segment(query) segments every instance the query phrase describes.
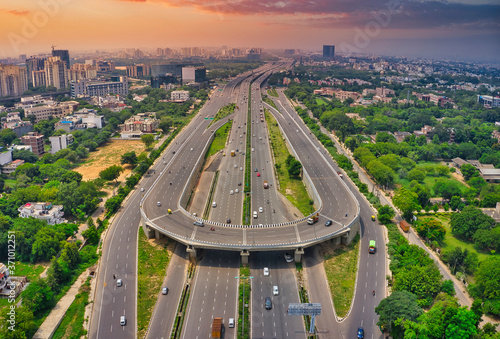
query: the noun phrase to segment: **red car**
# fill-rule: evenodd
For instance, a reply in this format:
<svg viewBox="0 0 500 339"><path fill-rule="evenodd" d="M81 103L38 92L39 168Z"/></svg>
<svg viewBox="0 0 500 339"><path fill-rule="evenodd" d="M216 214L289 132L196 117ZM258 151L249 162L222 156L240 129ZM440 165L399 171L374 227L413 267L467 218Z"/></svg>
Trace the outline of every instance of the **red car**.
<svg viewBox="0 0 500 339"><path fill-rule="evenodd" d="M257 177L260 177L260 172L257 172Z"/></svg>

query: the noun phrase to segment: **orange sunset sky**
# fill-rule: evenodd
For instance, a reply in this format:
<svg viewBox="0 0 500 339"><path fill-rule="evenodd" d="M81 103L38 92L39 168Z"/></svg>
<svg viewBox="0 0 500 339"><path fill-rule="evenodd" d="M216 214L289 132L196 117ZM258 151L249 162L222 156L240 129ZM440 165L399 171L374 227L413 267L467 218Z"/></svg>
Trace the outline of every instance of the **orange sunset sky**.
<svg viewBox="0 0 500 339"><path fill-rule="evenodd" d="M0 58L25 54L48 53L52 44L59 48L74 51L114 48L141 48L203 46L215 46L312 49L319 50L323 44L335 44L338 52L354 46L356 52L437 57L444 56L458 56L468 59L498 61L500 53L500 0L462 0L458 1L400 0L271 0L267 1L235 0L138 0L134 1L110 0L0 0Z"/></svg>

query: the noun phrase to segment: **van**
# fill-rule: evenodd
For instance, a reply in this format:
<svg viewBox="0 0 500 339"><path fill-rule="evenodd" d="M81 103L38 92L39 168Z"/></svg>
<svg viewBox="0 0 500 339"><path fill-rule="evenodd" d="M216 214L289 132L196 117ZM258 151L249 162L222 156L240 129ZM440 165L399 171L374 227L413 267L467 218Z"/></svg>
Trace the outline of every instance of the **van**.
<svg viewBox="0 0 500 339"><path fill-rule="evenodd" d="M126 320L125 316L121 316L120 319L120 324L121 326L125 326L126 324Z"/></svg>
<svg viewBox="0 0 500 339"><path fill-rule="evenodd" d="M233 318L229 318L228 325L229 328L234 328L235 326L235 319Z"/></svg>

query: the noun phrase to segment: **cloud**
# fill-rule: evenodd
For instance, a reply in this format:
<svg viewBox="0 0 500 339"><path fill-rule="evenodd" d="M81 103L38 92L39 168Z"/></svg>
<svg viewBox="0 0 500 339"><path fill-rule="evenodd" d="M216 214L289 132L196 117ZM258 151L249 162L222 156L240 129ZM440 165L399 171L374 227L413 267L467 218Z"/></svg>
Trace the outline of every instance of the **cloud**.
<svg viewBox="0 0 500 339"><path fill-rule="evenodd" d="M29 14L30 12L26 10L14 10L0 9L0 13L4 13L13 15L18 16L25 16Z"/></svg>
<svg viewBox="0 0 500 339"><path fill-rule="evenodd" d="M423 29L449 27L454 28L465 26L469 29L498 29L500 25L500 4L470 4L454 2L443 0L215 0L211 1L201 0L120 0L124 1L163 3L175 7L189 7L211 13L234 15L266 15L270 17L279 15L289 18L290 22L308 26L330 28L345 28L357 25L364 25L377 16L392 10L389 24L391 28L400 29Z"/></svg>

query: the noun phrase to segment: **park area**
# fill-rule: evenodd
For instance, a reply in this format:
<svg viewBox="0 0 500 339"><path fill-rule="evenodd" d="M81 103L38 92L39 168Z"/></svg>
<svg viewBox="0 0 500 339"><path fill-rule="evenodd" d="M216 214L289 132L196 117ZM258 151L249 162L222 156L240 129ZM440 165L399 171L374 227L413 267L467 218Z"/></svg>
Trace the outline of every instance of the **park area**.
<svg viewBox="0 0 500 339"><path fill-rule="evenodd" d="M131 165L121 165L121 157L124 153L134 151L138 157L145 149L144 143L139 140L115 140L111 139L105 146L100 148L94 152L89 153L89 155L86 161L76 168L74 170L82 175L84 181L97 179L101 171L113 165L118 165L123 167L124 169L117 181L123 181L129 175L132 170Z"/></svg>

